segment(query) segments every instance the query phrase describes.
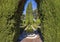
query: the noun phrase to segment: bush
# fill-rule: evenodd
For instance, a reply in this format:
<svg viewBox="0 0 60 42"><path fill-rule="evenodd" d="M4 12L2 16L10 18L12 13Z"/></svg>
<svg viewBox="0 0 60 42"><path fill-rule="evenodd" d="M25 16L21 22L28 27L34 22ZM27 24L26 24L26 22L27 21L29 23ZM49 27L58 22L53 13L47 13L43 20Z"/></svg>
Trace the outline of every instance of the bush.
<svg viewBox="0 0 60 42"><path fill-rule="evenodd" d="M31 26L32 25L29 25L26 30L27 33L33 33L34 31Z"/></svg>

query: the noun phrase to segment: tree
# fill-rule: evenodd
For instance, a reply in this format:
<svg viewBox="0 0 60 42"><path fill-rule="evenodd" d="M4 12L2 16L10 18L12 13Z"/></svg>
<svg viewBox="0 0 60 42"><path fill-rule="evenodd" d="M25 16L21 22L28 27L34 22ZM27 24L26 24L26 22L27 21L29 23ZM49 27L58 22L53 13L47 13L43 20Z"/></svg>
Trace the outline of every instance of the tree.
<svg viewBox="0 0 60 42"><path fill-rule="evenodd" d="M29 31L32 32L30 31L34 32L32 31L37 30L38 27L40 23L40 21L39 17L37 13L38 13L36 10L35 15L34 17L34 13L33 15L32 5L31 2L30 2L27 8L26 15L26 24L28 25L27 28L28 33ZM37 16L36 19L35 23L34 21L35 17L36 16ZM33 30L33 28L34 28L34 29Z"/></svg>
<svg viewBox="0 0 60 42"><path fill-rule="evenodd" d="M30 2L27 8L26 15L26 23L29 24L33 24L33 12L32 7L32 3Z"/></svg>
<svg viewBox="0 0 60 42"><path fill-rule="evenodd" d="M31 26L33 23L33 12L32 8L32 4L31 1L28 5L26 13L26 24L29 25L25 28L27 28L26 31L32 33L33 31L32 27Z"/></svg>

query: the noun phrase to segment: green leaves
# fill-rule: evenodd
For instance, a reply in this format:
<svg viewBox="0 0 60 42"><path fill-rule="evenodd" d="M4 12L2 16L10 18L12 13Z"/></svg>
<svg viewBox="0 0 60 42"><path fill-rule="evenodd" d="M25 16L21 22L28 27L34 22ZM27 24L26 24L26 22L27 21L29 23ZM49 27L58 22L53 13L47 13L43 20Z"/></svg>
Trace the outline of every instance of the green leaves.
<svg viewBox="0 0 60 42"><path fill-rule="evenodd" d="M42 31L44 38L44 42L59 42L60 40L59 39L60 37L59 36L60 34L57 34L60 33L60 31L59 31L60 29L59 28L60 28L60 26L58 26L58 23L60 25L60 22L59 21L60 21L59 14L60 14L59 10L60 11L59 9L60 9L60 8L59 8L60 6L59 5L60 5L60 3L58 2L59 0L42 0L40 2L38 2L39 4L38 5L39 7L38 6L39 14L42 14L42 16L41 16L43 19L40 20L42 21L42 26L43 28L41 28L41 31ZM58 6L58 7L57 6ZM59 29L59 30L58 30Z"/></svg>
<svg viewBox="0 0 60 42"><path fill-rule="evenodd" d="M40 20L38 15L37 9L34 11L32 10L32 3L31 2L28 5L26 13L25 24L27 24L27 27L26 28L28 28L26 29L27 32L33 32L34 31L34 29L37 29L40 23L42 22ZM34 21L35 19L36 21ZM31 27L31 25L33 26ZM33 29L33 28L35 28ZM35 18L36 18L36 19Z"/></svg>
<svg viewBox="0 0 60 42"><path fill-rule="evenodd" d="M10 20L9 18L13 17L11 16L14 15L14 11L17 10L15 8L17 5L18 0L0 0L0 42L13 42L13 39L15 32L12 32L12 28L15 26L13 25L15 22L13 18Z"/></svg>
<svg viewBox="0 0 60 42"><path fill-rule="evenodd" d="M28 25L26 31L28 33L33 33L34 31L31 26L32 25Z"/></svg>
<svg viewBox="0 0 60 42"><path fill-rule="evenodd" d="M29 4L27 8L26 15L26 23L29 24L33 24L33 12L32 7L32 3L29 3Z"/></svg>

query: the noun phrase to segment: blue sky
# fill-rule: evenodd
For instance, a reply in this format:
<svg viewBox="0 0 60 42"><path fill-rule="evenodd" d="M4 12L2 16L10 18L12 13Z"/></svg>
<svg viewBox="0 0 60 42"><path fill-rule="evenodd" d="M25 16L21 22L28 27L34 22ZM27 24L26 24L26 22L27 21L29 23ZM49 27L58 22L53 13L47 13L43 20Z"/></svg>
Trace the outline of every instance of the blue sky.
<svg viewBox="0 0 60 42"><path fill-rule="evenodd" d="M24 8L23 14L26 14L26 9L30 1L32 2L32 7L34 11L37 7L37 3L33 0L27 0L26 4Z"/></svg>

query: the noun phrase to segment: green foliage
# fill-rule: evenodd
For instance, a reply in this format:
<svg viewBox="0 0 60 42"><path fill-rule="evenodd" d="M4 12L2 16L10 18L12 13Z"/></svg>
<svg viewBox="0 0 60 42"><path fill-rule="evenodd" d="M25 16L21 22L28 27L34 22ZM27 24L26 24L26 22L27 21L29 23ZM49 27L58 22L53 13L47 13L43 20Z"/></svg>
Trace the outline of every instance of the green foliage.
<svg viewBox="0 0 60 42"><path fill-rule="evenodd" d="M27 6L26 17L26 24L33 24L33 12L32 7L32 3L29 3L28 8Z"/></svg>
<svg viewBox="0 0 60 42"><path fill-rule="evenodd" d="M0 42L13 42L13 39L15 32L12 32L12 28L14 28L13 22L14 23L15 23L14 20L15 19L10 19L12 20L8 19L12 17L12 15L14 15L15 8L17 5L18 0L0 0Z"/></svg>
<svg viewBox="0 0 60 42"><path fill-rule="evenodd" d="M25 23L26 22L25 24L29 25L25 28L27 28L26 31L26 32L31 33L33 32L33 30L31 26L33 23L33 16L32 12L33 14L32 7L32 3L29 3L28 8L27 6L26 17Z"/></svg>
<svg viewBox="0 0 60 42"><path fill-rule="evenodd" d="M40 17L45 18L43 20L41 19L42 23L44 24L42 25L44 28L41 28L44 38L44 42L60 42L60 0L41 0L40 2L39 0L36 1L38 2L38 10L39 10L39 12L41 12L42 13L42 16ZM14 29L14 25L13 25L15 22L14 19L10 19L12 17L12 15L14 15L14 11L16 11L15 6L17 8L17 5L19 0L0 0L0 42L13 42L13 39L16 32L11 30ZM33 20L32 12L34 12L31 10L32 9L30 5L29 8L27 8L27 15L26 15L26 24L28 24L29 23L29 20L31 24L33 24L33 21L32 20ZM29 31L34 31L32 30L31 26L28 26L29 28L28 28L28 33ZM40 20L37 20L37 24L41 22L39 22ZM31 17L31 18L28 18L28 17ZM22 9L22 6L21 9ZM36 24L35 25L36 26ZM30 10L30 11L29 11ZM40 13L39 13L40 14ZM18 17L18 16L17 16ZM18 20L18 19L17 19ZM18 30L18 29L17 29ZM44 29L44 30L43 30Z"/></svg>
<svg viewBox="0 0 60 42"><path fill-rule="evenodd" d="M41 26L45 28L41 28L41 30L43 34L44 38L44 42L60 42L59 38L60 40L60 35L59 37L60 33L60 21L59 23L60 19L59 15L60 17L60 11L59 13L60 9L60 0L43 0L39 1L41 2L37 1L39 5L38 9L42 15L41 17L45 19L41 19L42 23L44 24Z"/></svg>
<svg viewBox="0 0 60 42"><path fill-rule="evenodd" d="M40 20L38 14L36 12L34 12L35 13L35 15L37 15L38 17L37 17L36 16L34 17L34 15L33 15L32 4L30 2L27 8L27 11L26 11L26 23L28 26L27 30L25 30L29 32L29 31L31 32L34 31L31 26L32 24L33 28L37 29L40 23L42 22ZM35 19L36 21L32 20ZM35 19L36 17L37 19ZM30 25L30 27L29 26ZM31 28L30 28L31 27Z"/></svg>
<svg viewBox="0 0 60 42"><path fill-rule="evenodd" d="M37 27L41 22L40 19L37 19L36 22Z"/></svg>
<svg viewBox="0 0 60 42"><path fill-rule="evenodd" d="M27 29L26 30L27 33L32 33L34 31L31 26L32 25L28 25Z"/></svg>

